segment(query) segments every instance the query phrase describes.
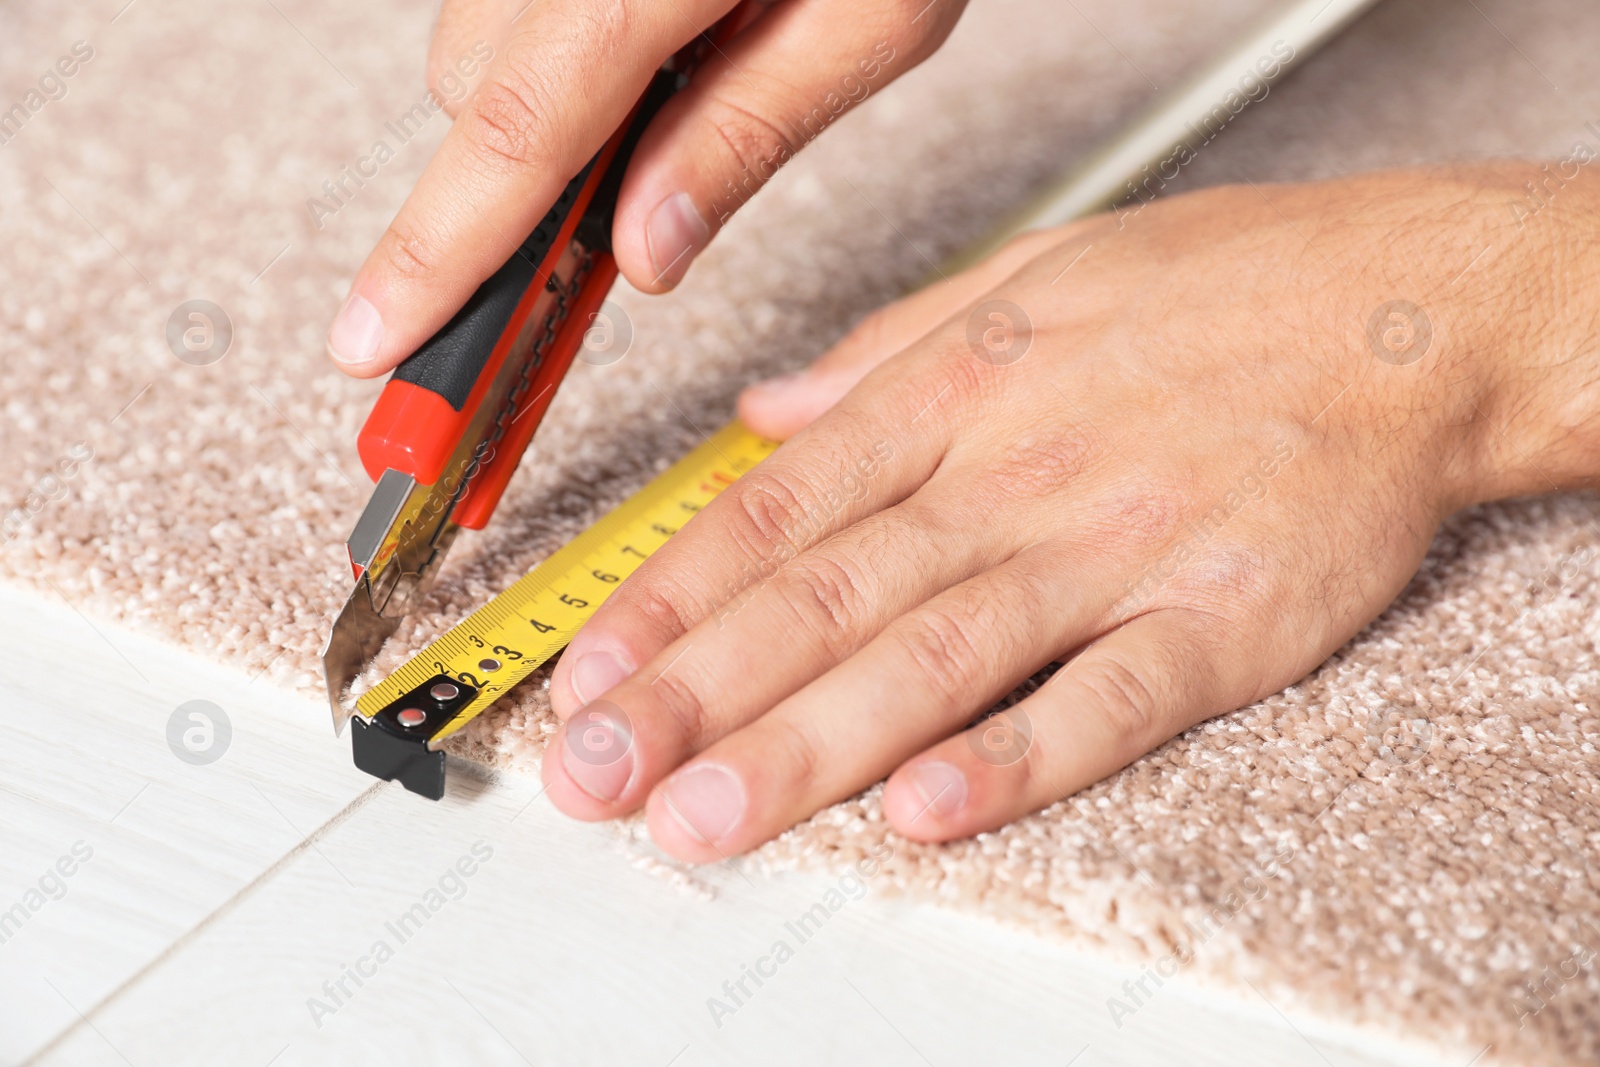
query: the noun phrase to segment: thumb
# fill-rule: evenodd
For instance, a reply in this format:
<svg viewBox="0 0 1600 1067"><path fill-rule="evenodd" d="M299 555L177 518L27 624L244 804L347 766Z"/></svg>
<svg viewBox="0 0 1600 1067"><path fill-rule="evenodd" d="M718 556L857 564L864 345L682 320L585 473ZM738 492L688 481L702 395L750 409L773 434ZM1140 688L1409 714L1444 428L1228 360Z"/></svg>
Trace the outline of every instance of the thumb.
<svg viewBox="0 0 1600 1067"><path fill-rule="evenodd" d="M992 257L950 279L944 279L868 315L807 370L768 379L745 388L738 401L738 416L753 432L775 440L785 440L826 412L876 367L923 338L975 302L1033 258L1062 241L1066 230L1030 232L1010 242Z"/></svg>
<svg viewBox="0 0 1600 1067"><path fill-rule="evenodd" d="M780 376L756 383L743 391L738 400L738 415L742 422L756 434L774 440L785 440L826 412L883 359L864 360L854 366L839 368L830 373L814 367L808 370Z"/></svg>

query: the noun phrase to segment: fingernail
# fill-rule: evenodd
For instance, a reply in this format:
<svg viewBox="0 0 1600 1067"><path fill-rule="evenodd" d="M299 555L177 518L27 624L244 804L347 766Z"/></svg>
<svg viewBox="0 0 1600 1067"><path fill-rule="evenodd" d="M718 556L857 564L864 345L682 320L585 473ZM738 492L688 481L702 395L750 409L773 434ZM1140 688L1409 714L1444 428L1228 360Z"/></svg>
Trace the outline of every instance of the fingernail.
<svg viewBox="0 0 1600 1067"><path fill-rule="evenodd" d="M581 705L601 696L632 674L634 670L614 653L604 650L598 650L581 655L575 662L570 677L570 684Z"/></svg>
<svg viewBox="0 0 1600 1067"><path fill-rule="evenodd" d="M631 777L634 762L631 722L620 707L605 701L597 701L580 708L566 724L560 756L564 770L582 790L597 800L609 802L618 798Z"/></svg>
<svg viewBox="0 0 1600 1067"><path fill-rule="evenodd" d="M968 786L964 773L952 764L941 761L930 761L919 764L911 773L911 783L924 805L922 813L931 811L940 819L948 819L957 813L965 805L968 794Z"/></svg>
<svg viewBox="0 0 1600 1067"><path fill-rule="evenodd" d="M652 212L646 226L647 245L657 283L673 286L683 277L694 257L708 242L711 230L687 193L679 192L662 201Z"/></svg>
<svg viewBox="0 0 1600 1067"><path fill-rule="evenodd" d="M745 807L745 797L742 785L732 773L721 766L707 763L699 765L675 775L664 788L669 809L677 820L699 840L710 843L720 839L732 829L742 815Z"/></svg>
<svg viewBox="0 0 1600 1067"><path fill-rule="evenodd" d="M382 319L374 305L359 294L352 293L338 313L330 329L327 344L329 354L339 363L353 365L368 362L377 352L382 340L384 331Z"/></svg>

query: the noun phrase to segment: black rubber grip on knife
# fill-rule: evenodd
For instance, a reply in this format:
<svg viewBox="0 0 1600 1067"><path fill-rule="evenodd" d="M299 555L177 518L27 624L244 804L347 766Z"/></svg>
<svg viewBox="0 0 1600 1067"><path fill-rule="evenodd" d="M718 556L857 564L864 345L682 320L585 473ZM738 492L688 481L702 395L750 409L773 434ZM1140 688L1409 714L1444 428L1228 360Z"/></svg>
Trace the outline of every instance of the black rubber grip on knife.
<svg viewBox="0 0 1600 1067"><path fill-rule="evenodd" d="M496 345L559 233L595 163L593 158L567 185L557 201L509 260L484 282L449 322L394 370L393 380L404 381L441 396L458 412L463 408Z"/></svg>
<svg viewBox="0 0 1600 1067"><path fill-rule="evenodd" d="M614 214L620 188L629 160L645 130L667 100L686 83L686 76L681 73L658 71L641 97L632 122L619 143L617 152L607 171L602 177L576 229L575 236L590 251L612 251L612 229Z"/></svg>

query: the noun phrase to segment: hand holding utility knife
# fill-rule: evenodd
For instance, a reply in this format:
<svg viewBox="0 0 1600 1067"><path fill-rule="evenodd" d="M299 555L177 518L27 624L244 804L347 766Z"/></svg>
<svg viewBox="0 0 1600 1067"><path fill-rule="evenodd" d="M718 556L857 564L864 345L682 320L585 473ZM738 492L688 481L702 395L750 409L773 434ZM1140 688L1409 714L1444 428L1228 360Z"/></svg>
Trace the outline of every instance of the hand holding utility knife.
<svg viewBox="0 0 1600 1067"><path fill-rule="evenodd" d="M355 586L333 625L323 652L324 670L336 733L351 717L344 694L432 582L459 528L480 529L487 523L618 273L609 243L616 197L633 148L663 103L684 85L705 54L745 25L758 9L746 2L675 54L657 73L623 124L577 175L515 253L473 295L451 321L395 370L365 423L357 443L364 467L378 484L347 542Z"/></svg>

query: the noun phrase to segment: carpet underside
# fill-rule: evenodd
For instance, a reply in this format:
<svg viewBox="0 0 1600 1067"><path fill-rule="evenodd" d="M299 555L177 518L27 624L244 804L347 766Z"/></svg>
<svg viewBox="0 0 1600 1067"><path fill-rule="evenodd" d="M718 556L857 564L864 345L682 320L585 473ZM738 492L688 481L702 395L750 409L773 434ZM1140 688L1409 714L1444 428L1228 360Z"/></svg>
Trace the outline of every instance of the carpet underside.
<svg viewBox="0 0 1600 1067"><path fill-rule="evenodd" d="M7 107L80 39L94 54L0 151L0 355L7 378L0 432L7 506L40 506L0 554L0 574L319 697L318 647L349 580L341 542L369 491L353 442L378 385L347 380L324 360L322 334L351 274L416 177L448 121L439 114L406 144L385 127L418 102L431 7L421 0L365 5L148 3L94 14L33 1L12 6L0 45L0 99ZM1275 1003L1476 1049L1493 1043L1490 1063L1600 1062L1600 981L1586 959L1600 944L1600 903L1589 859L1599 841L1597 498L1576 495L1485 506L1451 520L1403 597L1327 664L1285 693L1193 729L1104 783L992 835L936 848L893 839L894 856L874 884L1159 961L1178 952L1191 972L1252 982ZM616 297L632 318L636 340L621 363L573 371L490 530L458 541L444 580L374 668L383 672L522 573L726 419L743 383L807 361L863 314L926 276L932 263L990 229L1044 182L1273 5L1261 1L976 0L945 51L835 126L748 206L671 298ZM1324 176L1395 164L1538 153L1563 158L1600 115L1600 10L1579 0L1392 0L1243 115L1189 166L1177 186ZM770 869L847 862L887 837L876 788L819 815L758 852ZM458 751L501 767L532 770L552 723L540 676L474 725ZM209 368L175 361L163 335L172 308L197 296L223 305L237 330L231 353ZM317 226L306 203L383 138L395 157Z"/></svg>

